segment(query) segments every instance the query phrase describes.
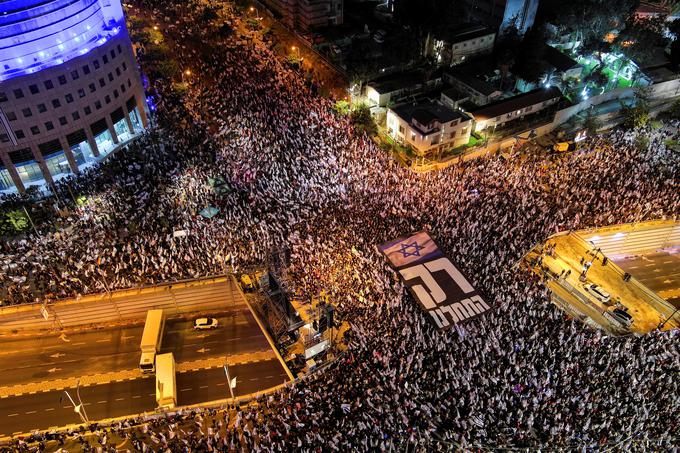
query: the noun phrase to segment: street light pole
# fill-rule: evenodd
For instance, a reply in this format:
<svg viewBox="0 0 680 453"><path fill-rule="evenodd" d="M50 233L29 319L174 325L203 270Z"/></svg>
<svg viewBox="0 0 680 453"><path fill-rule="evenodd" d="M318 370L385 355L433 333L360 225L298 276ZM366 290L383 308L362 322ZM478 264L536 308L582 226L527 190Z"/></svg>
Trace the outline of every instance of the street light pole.
<svg viewBox="0 0 680 453"><path fill-rule="evenodd" d="M89 423L89 419L87 415L86 411L82 402L81 397L79 392L80 384L80 380L78 380L77 383L77 388L76 388L78 400L83 413L85 419L87 423Z"/></svg>
<svg viewBox="0 0 680 453"><path fill-rule="evenodd" d="M227 380L227 384L229 388L230 394L233 401L235 399L232 384L231 386L231 381L228 369L228 364L225 364L224 367L225 375Z"/></svg>
<svg viewBox="0 0 680 453"><path fill-rule="evenodd" d="M669 317L667 317L664 321L659 324L658 329L659 330L661 330L669 320L671 320L680 309L680 306L677 307Z"/></svg>

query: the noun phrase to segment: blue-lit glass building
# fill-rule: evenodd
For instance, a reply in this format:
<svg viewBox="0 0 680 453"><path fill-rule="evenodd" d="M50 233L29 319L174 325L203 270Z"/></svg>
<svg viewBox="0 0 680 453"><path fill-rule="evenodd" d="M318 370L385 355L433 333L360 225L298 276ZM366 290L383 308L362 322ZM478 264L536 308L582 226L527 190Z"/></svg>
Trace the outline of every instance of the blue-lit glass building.
<svg viewBox="0 0 680 453"><path fill-rule="evenodd" d="M142 132L147 124L145 95L132 47L127 32L120 0L0 0L0 191L23 191L30 185L43 185L70 173L77 173L87 166L101 159Z"/></svg>

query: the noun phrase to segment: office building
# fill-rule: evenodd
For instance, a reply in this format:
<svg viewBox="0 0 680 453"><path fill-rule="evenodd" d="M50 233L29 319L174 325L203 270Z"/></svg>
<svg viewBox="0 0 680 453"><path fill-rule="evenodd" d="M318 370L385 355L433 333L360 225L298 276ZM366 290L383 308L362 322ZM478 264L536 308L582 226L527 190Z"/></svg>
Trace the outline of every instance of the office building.
<svg viewBox="0 0 680 453"><path fill-rule="evenodd" d="M469 20L480 22L498 31L498 36L502 35L505 30L514 23L521 34L533 25L538 7L539 0L465 0Z"/></svg>
<svg viewBox="0 0 680 453"><path fill-rule="evenodd" d="M145 94L125 24L121 0L8 0L0 3L0 191L24 191L28 186L49 184L65 175L80 172L83 168L104 158L122 144L141 133L147 124Z"/></svg>

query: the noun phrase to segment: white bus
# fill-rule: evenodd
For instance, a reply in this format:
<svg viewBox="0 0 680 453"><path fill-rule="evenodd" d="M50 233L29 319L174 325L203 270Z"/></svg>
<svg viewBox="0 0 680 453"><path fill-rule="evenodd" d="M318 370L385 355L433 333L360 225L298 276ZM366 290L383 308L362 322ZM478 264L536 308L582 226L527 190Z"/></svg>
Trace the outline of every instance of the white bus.
<svg viewBox="0 0 680 453"><path fill-rule="evenodd" d="M176 394L176 388L175 365L174 357L172 353L165 353L156 356L156 400L159 408L164 409L171 409L175 407L177 403Z"/></svg>
<svg viewBox="0 0 680 453"><path fill-rule="evenodd" d="M160 349L163 335L165 322L164 313L162 309L148 310L145 325L140 346L141 351L140 366L141 371L146 374L155 373L155 357Z"/></svg>

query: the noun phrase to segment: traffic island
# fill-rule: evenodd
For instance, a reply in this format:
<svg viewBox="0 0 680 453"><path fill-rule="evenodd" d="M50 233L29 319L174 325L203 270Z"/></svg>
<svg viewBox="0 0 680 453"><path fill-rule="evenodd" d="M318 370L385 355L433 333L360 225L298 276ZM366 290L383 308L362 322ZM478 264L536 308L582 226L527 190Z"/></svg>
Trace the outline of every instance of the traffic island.
<svg viewBox="0 0 680 453"><path fill-rule="evenodd" d="M608 256L602 248L586 238L596 236L596 231L591 230L587 232L566 232L553 235L543 244L539 244L524 257L523 262L530 270L541 278L552 293L553 301L564 310L590 324L598 326L613 334L644 334L657 329L665 330L679 327L676 310L671 304L645 286L632 275L625 271ZM630 228L624 225L620 229Z"/></svg>

